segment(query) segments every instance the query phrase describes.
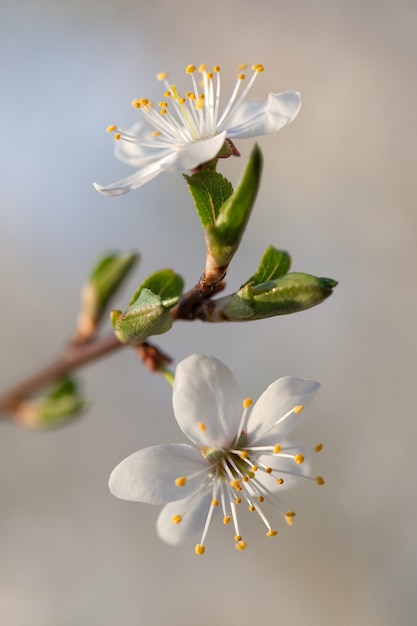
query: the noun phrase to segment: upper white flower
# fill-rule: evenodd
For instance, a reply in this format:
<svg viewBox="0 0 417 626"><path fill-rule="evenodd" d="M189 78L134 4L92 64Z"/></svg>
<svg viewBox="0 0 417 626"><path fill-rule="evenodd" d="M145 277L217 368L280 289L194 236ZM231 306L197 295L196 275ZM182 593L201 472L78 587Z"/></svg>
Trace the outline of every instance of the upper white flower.
<svg viewBox="0 0 417 626"><path fill-rule="evenodd" d="M241 550L247 546L240 534L237 512L245 501L251 511L256 511L266 527L269 538L276 535L261 506L262 502L269 501L289 523L293 522L295 513L286 509L278 498L278 493L303 479L314 480L311 475L308 449L288 440L287 435L303 420L304 410L319 387L318 383L306 379L291 377L280 378L269 386L254 405L248 417L248 409L253 402L244 398L230 370L217 359L200 355L192 355L178 364L173 390L173 409L179 426L193 444L169 444L146 448L134 453L122 461L112 472L109 483L111 493L120 499L165 505L158 518L157 527L159 536L168 543L177 544L199 532L202 536L195 549L197 554L204 554L206 535L213 516L222 510L224 524L233 523L236 547ZM324 482L320 476L314 479L319 485ZM321 450L321 443L314 450Z"/></svg>
<svg viewBox="0 0 417 626"><path fill-rule="evenodd" d="M142 114L142 118L128 132L109 125L108 131L113 133L117 143L116 155L120 160L138 169L133 175L107 186L94 183L95 188L104 195L112 196L124 194L141 186L164 171L181 172L192 170L216 157L224 146L226 139L249 138L276 132L295 118L301 106L300 93L292 91L276 94L271 92L265 101L246 101L246 97L258 74L264 71L263 65L257 64L252 67L252 76L241 94L239 90L246 76L242 72L245 66L240 66L235 86L224 106L220 110L220 69L217 65L209 72L204 64L198 68L201 78L202 90L200 90L195 77L196 67L190 64L185 70L192 80L192 89L183 96L179 95L177 87L168 82L166 73L161 73L156 77L165 84L164 100L155 105L146 98L133 101L133 105ZM225 145L226 154L239 154L231 143Z"/></svg>

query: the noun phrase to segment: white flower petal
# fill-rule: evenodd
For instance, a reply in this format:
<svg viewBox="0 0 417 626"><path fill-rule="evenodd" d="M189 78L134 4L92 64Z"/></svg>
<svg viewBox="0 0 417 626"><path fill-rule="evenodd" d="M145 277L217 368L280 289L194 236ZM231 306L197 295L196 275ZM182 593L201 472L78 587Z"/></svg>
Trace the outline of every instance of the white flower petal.
<svg viewBox="0 0 417 626"><path fill-rule="evenodd" d="M144 120L140 120L125 133L136 139L131 141L121 139L115 142L115 156L121 161L133 167L139 168L147 165L152 162L157 161L170 153L177 150L178 146L172 141L171 145L163 148L157 145L156 139L152 137L152 127ZM125 134L123 130L118 130L122 135ZM155 147L150 146L151 143L156 143Z"/></svg>
<svg viewBox="0 0 417 626"><path fill-rule="evenodd" d="M226 132L225 131L210 138L189 143L187 143L181 146L178 152L176 160L169 169L172 171L180 171L180 172L194 169L198 166L211 160L216 156L223 146L226 136Z"/></svg>
<svg viewBox="0 0 417 626"><path fill-rule="evenodd" d="M212 498L212 492L210 488L201 495L196 498L191 496L179 501L168 504L163 508L157 520L157 531L160 538L169 544L176 545L194 537L202 533L206 520ZM182 521L177 524L173 523L172 518L177 515L182 516ZM213 516L216 515L221 507L216 507Z"/></svg>
<svg viewBox="0 0 417 626"><path fill-rule="evenodd" d="M285 436L290 432L304 419L305 409L311 401L319 387L319 383L307 379L292 377L283 377L271 384L260 397L253 407L248 419L247 428L249 445L272 445L277 442L277 438ZM296 407L304 407L297 412L292 411Z"/></svg>
<svg viewBox="0 0 417 626"><path fill-rule="evenodd" d="M162 172L170 168L170 167L177 157L177 151L168 154L161 158L157 159L128 177L107 186L103 186L97 183L93 183L95 189L104 195L109 196L116 196L125 194L140 187L154 178Z"/></svg>
<svg viewBox="0 0 417 626"><path fill-rule="evenodd" d="M167 444L147 448L137 451L122 461L113 471L109 480L109 487L112 494L120 499L155 504L164 504L187 496L198 488L206 474L205 470L208 466L199 452L188 444ZM189 479L184 486L180 487L175 484L175 479L182 476L186 477L201 470L200 476Z"/></svg>
<svg viewBox="0 0 417 626"><path fill-rule="evenodd" d="M220 361L211 357L200 355L192 355L178 364L173 389L173 404L175 416L180 427L190 440L200 446L228 447L236 436L242 414L242 407L243 395L231 371Z"/></svg>
<svg viewBox="0 0 417 626"><path fill-rule="evenodd" d="M227 138L238 138L244 139L274 133L294 120L298 113L301 107L301 97L299 92L288 91L277 94L269 94L267 101L247 101L242 103L231 119L227 119Z"/></svg>

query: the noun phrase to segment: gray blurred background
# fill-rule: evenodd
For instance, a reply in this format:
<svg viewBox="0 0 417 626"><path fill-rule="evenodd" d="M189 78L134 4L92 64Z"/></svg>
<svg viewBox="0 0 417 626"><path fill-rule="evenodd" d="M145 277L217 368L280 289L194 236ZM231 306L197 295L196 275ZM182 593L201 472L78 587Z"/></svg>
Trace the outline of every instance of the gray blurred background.
<svg viewBox="0 0 417 626"><path fill-rule="evenodd" d="M246 325L215 326L179 323L156 343L178 360L193 352L212 353L230 366L246 394L255 398L277 377L288 374L315 378L324 385L296 439L313 444L323 440L324 450L316 459L316 471L326 476L325 488L308 484L286 494L286 503L298 513L293 529L279 524L280 535L272 543L258 520L247 515L243 525L249 545L245 554L235 551L230 532L220 524L212 525L204 558L196 558L192 544L172 549L155 536L156 507L122 502L111 497L106 486L109 473L121 459L142 446L184 440L172 416L170 389L163 380L145 371L132 352L122 351L80 372L92 408L73 425L49 433L27 432L6 421L0 426L0 622L2 626L129 626L140 624L181 626L244 623L325 626L415 626L417 605L416 390L416 118L417 4L412 0L271 0L218 2L156 1L2 0L0 26L2 139L0 143L1 387L5 388L53 357L71 333L78 305L79 287L89 266L104 249L140 249L142 266L115 304L122 309L139 281L157 269L172 266L192 286L201 273L204 255L202 232L182 177L166 174L126 197L107 199L94 192L92 180L106 184L132 172L114 159L112 139L104 132L108 123L133 124L137 114L129 103L136 97L160 98L155 73L165 69L180 81L187 63L220 64L224 85L233 82L237 63L264 63L266 70L255 85L254 96L293 88L302 91L303 109L295 122L277 135L260 140L265 159L263 185L246 235L227 280L232 290L251 274L269 243L291 251L294 269L340 280L334 296L313 311ZM220 171L236 181L254 142L238 142L243 158L222 162Z"/></svg>

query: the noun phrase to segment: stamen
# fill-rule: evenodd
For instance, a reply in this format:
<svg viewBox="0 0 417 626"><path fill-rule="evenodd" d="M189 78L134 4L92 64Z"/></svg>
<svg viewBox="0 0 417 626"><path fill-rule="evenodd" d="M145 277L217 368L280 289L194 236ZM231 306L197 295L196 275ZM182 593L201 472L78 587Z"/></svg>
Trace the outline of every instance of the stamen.
<svg viewBox="0 0 417 626"><path fill-rule="evenodd" d="M302 454L298 454L294 456L294 461L299 465L301 465L304 461L304 456Z"/></svg>
<svg viewBox="0 0 417 626"><path fill-rule="evenodd" d="M188 65L185 71L186 71L186 74L192 74L194 71L195 73L196 67L193 65Z"/></svg>
<svg viewBox="0 0 417 626"><path fill-rule="evenodd" d="M282 485L284 483L284 479L280 478L276 480L277 484Z"/></svg>
<svg viewBox="0 0 417 626"><path fill-rule="evenodd" d="M205 552L205 546L201 545L202 544L197 544L195 547L195 553L198 555L203 555Z"/></svg>
<svg viewBox="0 0 417 626"><path fill-rule="evenodd" d="M185 486L187 481L186 477L177 477L175 480L175 484L177 487L181 487Z"/></svg>
<svg viewBox="0 0 417 626"><path fill-rule="evenodd" d="M252 398L247 398L243 400L243 408L246 409L250 407L253 403L253 402Z"/></svg>
<svg viewBox="0 0 417 626"><path fill-rule="evenodd" d="M248 544L244 541L240 540L235 545L236 549L240 551L242 551L246 549L247 545Z"/></svg>
<svg viewBox="0 0 417 626"><path fill-rule="evenodd" d="M198 428L203 432L206 430L206 426L203 422L199 422L198 424Z"/></svg>
<svg viewBox="0 0 417 626"><path fill-rule="evenodd" d="M157 74L156 79L161 82L167 78L168 74L167 72L161 72Z"/></svg>
<svg viewBox="0 0 417 626"><path fill-rule="evenodd" d="M121 137L120 133L115 133L114 138L114 140L118 141L122 138Z"/></svg>
<svg viewBox="0 0 417 626"><path fill-rule="evenodd" d="M324 477L318 476L315 479L316 483L321 486L325 484L325 482L323 478Z"/></svg>
<svg viewBox="0 0 417 626"><path fill-rule="evenodd" d="M294 412L294 413L298 414L302 412L304 408L304 406L302 405L299 405L295 406L293 410Z"/></svg>
<svg viewBox="0 0 417 626"><path fill-rule="evenodd" d="M252 68L255 72L262 73L264 70L264 66L261 64L256 64L252 66Z"/></svg>
<svg viewBox="0 0 417 626"><path fill-rule="evenodd" d="M273 452L271 452L275 455L279 454L281 450L281 448L280 444L276 444L273 449Z"/></svg>
<svg viewBox="0 0 417 626"><path fill-rule="evenodd" d="M266 535L269 537L273 537L277 535L278 533L278 531L271 529L267 531Z"/></svg>
<svg viewBox="0 0 417 626"><path fill-rule="evenodd" d="M231 519L232 518L228 515L223 518L223 523L226 525L230 523Z"/></svg>
<svg viewBox="0 0 417 626"><path fill-rule="evenodd" d="M323 448L323 444L321 443L320 443L316 445L314 449L316 453L317 452L320 452Z"/></svg>
<svg viewBox="0 0 417 626"><path fill-rule="evenodd" d="M136 99L132 101L132 106L135 108L139 109L141 105L139 100L137 99Z"/></svg>
<svg viewBox="0 0 417 626"><path fill-rule="evenodd" d="M182 520L182 519L181 515L176 515L172 517L172 522L175 524L179 524Z"/></svg>
<svg viewBox="0 0 417 626"><path fill-rule="evenodd" d="M113 132L117 130L117 125L109 125L106 130L109 133Z"/></svg>

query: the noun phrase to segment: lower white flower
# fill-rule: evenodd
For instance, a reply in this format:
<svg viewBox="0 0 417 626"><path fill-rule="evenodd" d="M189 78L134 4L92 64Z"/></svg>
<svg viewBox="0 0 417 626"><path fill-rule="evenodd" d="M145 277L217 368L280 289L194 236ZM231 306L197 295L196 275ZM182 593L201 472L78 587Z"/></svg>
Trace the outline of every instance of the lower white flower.
<svg viewBox="0 0 417 626"><path fill-rule="evenodd" d="M309 449L288 440L287 436L303 419L304 409L310 402L319 387L318 383L302 378L288 377L280 378L270 385L249 411L253 401L244 398L232 373L224 364L215 358L199 355L192 355L178 364L173 389L173 409L179 426L193 444L169 444L146 448L134 453L122 461L112 472L109 483L111 493L121 499L154 504L165 504L158 518L157 527L159 536L168 543L177 544L199 533L201 537L195 548L196 554L204 554L206 536L213 517L221 511L224 524L233 524L236 549L243 550L246 546L239 529L238 511L245 502L251 511L256 512L265 526L267 536L272 537L277 534L262 508L262 502L269 502L289 524L293 524L295 513L285 508L278 496L279 492L304 479L314 480L318 484L324 484L322 477L313 478L310 473ZM322 448L320 444L315 447L316 452Z"/></svg>
<svg viewBox="0 0 417 626"><path fill-rule="evenodd" d="M220 67L216 66L210 72L204 64L197 69L193 64L186 67L186 73L191 79L191 89L184 96L180 95L176 86L168 82L166 71L156 77L165 85L163 100L155 104L147 98L136 99L132 104L139 111L141 118L130 130L123 130L114 125L107 127L117 141L116 156L122 161L136 168L136 173L106 187L94 182L94 187L101 193L108 196L121 195L140 187L164 171L179 172L195 169L219 156L239 155L231 140L255 137L276 132L294 120L300 109L301 103L300 93L292 91L269 94L268 99L248 101L246 98L257 76L265 70L261 64L253 64L251 77L241 92L241 87L247 76L241 71L247 66L240 66L235 85L224 105L220 107ZM196 79L195 72L201 75Z"/></svg>

